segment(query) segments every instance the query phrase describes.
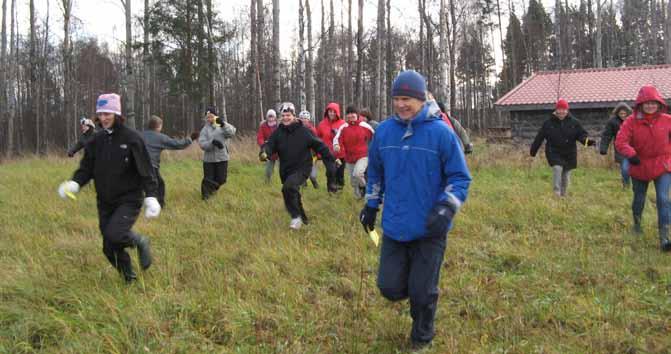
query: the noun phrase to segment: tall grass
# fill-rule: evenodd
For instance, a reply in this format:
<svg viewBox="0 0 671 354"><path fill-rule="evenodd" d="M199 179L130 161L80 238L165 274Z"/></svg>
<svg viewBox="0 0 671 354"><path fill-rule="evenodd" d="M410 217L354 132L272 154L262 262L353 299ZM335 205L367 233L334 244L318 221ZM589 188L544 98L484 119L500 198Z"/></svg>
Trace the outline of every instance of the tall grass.
<svg viewBox="0 0 671 354"><path fill-rule="evenodd" d="M298 232L290 232L278 180L269 185L263 183L263 166L255 161L258 149L250 138L235 142L228 182L213 200L203 203L199 197L201 165L197 148L165 154L162 170L168 188L167 207L158 220L137 222L136 230L151 237L156 263L131 286L126 286L102 255L92 186L85 187L77 202L59 200L54 190L60 182L70 177L78 161L58 158L31 158L0 165L0 353L141 353L154 352L177 353L404 353L411 322L407 303L389 303L379 295L375 285L378 253L355 218L361 206L348 189L336 197L310 187L304 190L304 202L312 223ZM468 201L450 235L442 275L434 352L663 353L671 349L671 256L658 251L655 209L649 204L644 217L645 235L639 238L629 235L631 191L623 191L609 159L583 148L567 199L555 199L550 188L551 173L542 156L529 160L525 149L479 144L475 155L468 157L474 180Z"/></svg>

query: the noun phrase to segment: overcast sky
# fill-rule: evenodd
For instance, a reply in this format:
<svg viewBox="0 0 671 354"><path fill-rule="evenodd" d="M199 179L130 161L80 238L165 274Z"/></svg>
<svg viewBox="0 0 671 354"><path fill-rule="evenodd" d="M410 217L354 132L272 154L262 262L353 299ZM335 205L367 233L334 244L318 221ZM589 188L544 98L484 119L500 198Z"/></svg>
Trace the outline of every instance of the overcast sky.
<svg viewBox="0 0 671 354"><path fill-rule="evenodd" d="M76 19L75 23L77 27L75 32L80 35L96 37L101 41L107 42L112 49L118 46L125 37L125 19L120 0L74 0L73 14ZM294 44L297 36L297 26L298 0L280 0L281 32L280 47ZM419 19L416 2L412 0L392 0L391 4L392 8L391 13L392 26L403 29L418 27ZM47 13L47 3L49 9L51 33L52 38L62 39L62 12L58 0L35 0L39 19L43 19ZM250 0L213 0L214 5L224 20L231 20L240 15L248 16L248 12L242 11L249 6ZM369 28L376 25L377 7L377 0L365 0L364 17L364 27ZM28 0L17 0L19 18L22 22L21 27L22 32L27 30L28 8ZM321 0L310 0L313 14L313 30L316 37L320 25L320 8ZM333 0L336 14L336 22L340 23L340 14L341 8L346 14L348 0ZM136 16L142 16L144 0L131 0L133 12ZM499 37L496 30L494 37L496 52L497 68L501 65ZM507 5L501 10L505 13L502 17L504 33L507 25ZM546 9L551 12L552 0L542 0L546 5ZM357 14L357 0L353 0L353 17ZM272 0L264 0L270 10ZM521 8L522 3L518 1L517 7ZM324 0L327 7L329 0ZM353 21L356 28L356 17ZM149 0L153 2L158 0Z"/></svg>

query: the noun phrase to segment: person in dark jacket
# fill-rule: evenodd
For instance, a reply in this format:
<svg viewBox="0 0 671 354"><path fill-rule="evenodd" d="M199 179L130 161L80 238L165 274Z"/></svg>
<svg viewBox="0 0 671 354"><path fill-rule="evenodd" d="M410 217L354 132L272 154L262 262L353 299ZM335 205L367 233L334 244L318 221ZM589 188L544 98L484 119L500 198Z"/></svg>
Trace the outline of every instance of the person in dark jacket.
<svg viewBox="0 0 671 354"><path fill-rule="evenodd" d="M631 114L632 110L625 102L620 102L614 109L611 114L611 116L602 132L599 147L600 155L607 155L609 146L611 141L614 141L624 120ZM619 164L620 166L623 188L627 188L630 183L630 177L628 173L629 167L629 163L627 159L614 148L614 156L615 162Z"/></svg>
<svg viewBox="0 0 671 354"><path fill-rule="evenodd" d="M374 230L376 216L380 206L384 203L382 218L383 233L377 284L382 295L392 301L400 301L409 298L412 327L410 338L413 348L420 349L429 346L435 335L434 323L438 301L440 272L447 244L447 235L452 226L453 220L467 198L471 177L457 135L442 121L437 108L434 112L431 104L426 101L426 80L416 71L403 71L394 81L392 87L393 108L396 114L380 123L367 151L369 157L366 203L360 214L360 220L366 232Z"/></svg>
<svg viewBox="0 0 671 354"><path fill-rule="evenodd" d="M163 150L183 150L192 144L192 138L176 139L170 137L162 133L161 134L163 123L162 118L155 116L151 116L148 122L147 130L143 131L142 135L146 145L158 184L158 200L162 208L165 208L165 183L160 173L160 157ZM191 136L196 137L195 133Z"/></svg>
<svg viewBox="0 0 671 354"><path fill-rule="evenodd" d="M317 131L312 121L312 114L308 111L301 111L298 118L303 124L307 128L317 137ZM313 164L311 172L309 178L312 184L314 189L318 189L319 185L317 180L318 172L316 161L317 159L317 154L313 152ZM305 183L304 187L308 185Z"/></svg>
<svg viewBox="0 0 671 354"><path fill-rule="evenodd" d="M553 168L553 190L556 195L562 197L566 195L570 180L570 172L577 167L577 151L576 142L589 146L594 146L596 142L592 139L589 139L588 134L577 119L569 114L569 105L567 101L563 99L559 99L556 104L556 108L551 118L545 121L536 136L531 146L530 155L534 157L545 140L546 144L545 152L548 163Z"/></svg>
<svg viewBox="0 0 671 354"><path fill-rule="evenodd" d="M144 201L145 218L155 218L160 214L161 208L157 198L157 185L149 155L141 135L136 131L125 126L124 119L121 115L121 97L116 94L104 94L98 98L96 111L103 130L95 134L93 140L85 146L85 152L78 169L71 180L62 183L58 189L59 196L64 199L69 198L75 199L74 195L91 180L95 180L95 186L99 219L99 227L103 237L103 252L108 260L129 283L136 279L129 254L124 249L128 247L137 247L141 266L144 271L152 264L149 239L131 230L139 215Z"/></svg>
<svg viewBox="0 0 671 354"><path fill-rule="evenodd" d="M280 111L281 117L280 125L264 145L259 155L260 160L264 162L275 153L279 155L280 166L279 170L281 180L283 185L282 190L285 206L291 217L290 228L295 230L300 229L303 224L308 224L309 221L302 204L300 192L300 188L306 181L310 175L313 163L312 151L320 154L327 170L327 189L331 193L336 191L335 178L336 169L334 156L330 153L329 148L296 118L294 105L288 102L282 104Z"/></svg>
<svg viewBox="0 0 671 354"><path fill-rule="evenodd" d="M459 139L465 154L469 154L473 152L473 144L468 133L465 128L461 125L459 121L452 116L447 110L443 102L437 102L438 107L442 113L443 119L447 123L453 128L456 134Z"/></svg>
<svg viewBox="0 0 671 354"><path fill-rule="evenodd" d="M81 134L77 142L69 149L67 153L68 157L73 157L79 151L90 141L91 141L96 131L96 127L94 122L90 119L83 117L80 120L80 126Z"/></svg>
<svg viewBox="0 0 671 354"><path fill-rule="evenodd" d="M203 170L204 174L201 186L201 191L202 199L206 200L213 196L227 180L228 162L230 158L229 150L230 140L236 135L236 127L217 116L216 107L210 106L206 113L206 123L199 133L198 141L199 145L204 152L203 159Z"/></svg>
<svg viewBox="0 0 671 354"><path fill-rule="evenodd" d="M665 252L671 251L671 242L669 238L669 230L671 223L671 201L669 197L669 192L671 188L671 115L667 114L668 107L666 102L657 89L653 86L643 86L640 90L637 97L632 115L625 120L616 138L615 147L630 163L629 173L632 179L633 195L632 208L634 223L634 234L642 234L641 222L649 182L654 182L656 193L656 201L658 217L658 233L661 250Z"/></svg>

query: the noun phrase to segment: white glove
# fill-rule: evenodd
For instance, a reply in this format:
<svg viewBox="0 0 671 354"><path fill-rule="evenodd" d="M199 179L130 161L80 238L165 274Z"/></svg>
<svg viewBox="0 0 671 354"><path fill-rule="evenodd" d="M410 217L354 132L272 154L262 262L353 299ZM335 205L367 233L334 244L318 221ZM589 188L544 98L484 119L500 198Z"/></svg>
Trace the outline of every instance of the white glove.
<svg viewBox="0 0 671 354"><path fill-rule="evenodd" d="M334 145L334 152L338 153L341 150L340 145Z"/></svg>
<svg viewBox="0 0 671 354"><path fill-rule="evenodd" d="M79 192L80 188L79 184L76 182L69 180L71 181L66 181L60 184L58 188L58 192L59 196L63 199L67 199L69 194L71 195Z"/></svg>
<svg viewBox="0 0 671 354"><path fill-rule="evenodd" d="M150 219L157 218L159 215L161 211L161 207L158 201L155 197L148 197L144 199L145 214L145 218Z"/></svg>

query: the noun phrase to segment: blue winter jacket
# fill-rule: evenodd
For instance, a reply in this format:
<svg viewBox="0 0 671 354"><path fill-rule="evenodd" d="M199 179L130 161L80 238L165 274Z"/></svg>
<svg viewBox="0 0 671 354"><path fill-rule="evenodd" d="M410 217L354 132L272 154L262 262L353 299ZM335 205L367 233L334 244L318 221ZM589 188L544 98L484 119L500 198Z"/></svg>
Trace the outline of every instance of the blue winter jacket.
<svg viewBox="0 0 671 354"><path fill-rule="evenodd" d="M386 237L405 242L421 238L426 235L426 220L433 207L439 202L448 202L456 212L466 200L471 178L459 140L454 133L433 110L428 102L419 113L408 123L396 116L391 117L380 124L369 146L366 201L368 206L376 208L384 201L384 208L382 218L382 228Z"/></svg>

